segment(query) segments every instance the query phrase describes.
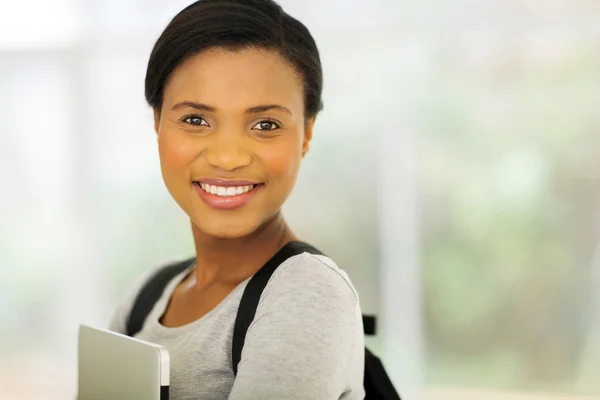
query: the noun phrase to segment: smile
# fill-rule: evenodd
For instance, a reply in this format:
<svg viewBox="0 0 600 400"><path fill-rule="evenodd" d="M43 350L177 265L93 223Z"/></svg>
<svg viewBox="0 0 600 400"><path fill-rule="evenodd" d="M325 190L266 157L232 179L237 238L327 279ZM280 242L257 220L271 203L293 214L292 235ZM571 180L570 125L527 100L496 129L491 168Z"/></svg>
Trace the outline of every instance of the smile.
<svg viewBox="0 0 600 400"><path fill-rule="evenodd" d="M242 194L248 192L258 185L236 186L229 186L229 187L213 185L205 183L197 183L201 189L208 193L222 197L230 197Z"/></svg>
<svg viewBox="0 0 600 400"><path fill-rule="evenodd" d="M217 179L206 179L206 181L193 181L193 186L195 191L203 202L210 207L217 210L231 210L241 208L250 202L264 185L261 183L255 183L247 181L229 181Z"/></svg>

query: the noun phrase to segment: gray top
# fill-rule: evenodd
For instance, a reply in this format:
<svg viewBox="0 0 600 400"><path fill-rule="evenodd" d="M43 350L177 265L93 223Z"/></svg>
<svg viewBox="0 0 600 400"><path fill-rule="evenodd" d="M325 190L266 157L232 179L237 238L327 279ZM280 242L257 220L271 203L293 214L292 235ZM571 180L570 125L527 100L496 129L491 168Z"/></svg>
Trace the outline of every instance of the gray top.
<svg viewBox="0 0 600 400"><path fill-rule="evenodd" d="M177 400L183 399L222 400L291 399L330 400L334 399L355 400L364 398L363 380L364 368L364 341L362 320L358 296L347 275L330 258L304 253L287 260L275 271L261 297L253 323L249 326L236 378L232 372L231 349L233 327L241 296L249 279L237 286L218 306L201 318L184 326L172 328L165 327L159 321L177 284L192 270L192 266L171 281L149 315L137 338L162 345L169 351L171 362L171 398ZM128 316L137 293L154 271L149 271L132 288L116 311L109 329L124 334Z"/></svg>

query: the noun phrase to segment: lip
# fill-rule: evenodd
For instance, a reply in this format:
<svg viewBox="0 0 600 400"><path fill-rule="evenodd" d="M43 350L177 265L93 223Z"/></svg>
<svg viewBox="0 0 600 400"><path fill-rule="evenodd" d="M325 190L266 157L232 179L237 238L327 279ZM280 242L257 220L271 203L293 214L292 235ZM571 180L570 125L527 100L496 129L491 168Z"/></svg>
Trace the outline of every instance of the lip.
<svg viewBox="0 0 600 400"><path fill-rule="evenodd" d="M245 180L233 180L217 178L201 178L197 179L194 179L194 182L204 183L217 186L227 187L236 186L234 187L241 186L260 185L261 182Z"/></svg>
<svg viewBox="0 0 600 400"><path fill-rule="evenodd" d="M192 186L202 201L210 207L217 210L231 210L238 209L248 204L262 188L264 184L258 184L247 181L224 181L229 183L229 185L225 185L221 183L210 183L213 182L221 182L223 181L211 179L212 180L197 180L193 182ZM202 189L199 182L220 186L244 186L255 185L250 191L237 195L224 197L209 193Z"/></svg>

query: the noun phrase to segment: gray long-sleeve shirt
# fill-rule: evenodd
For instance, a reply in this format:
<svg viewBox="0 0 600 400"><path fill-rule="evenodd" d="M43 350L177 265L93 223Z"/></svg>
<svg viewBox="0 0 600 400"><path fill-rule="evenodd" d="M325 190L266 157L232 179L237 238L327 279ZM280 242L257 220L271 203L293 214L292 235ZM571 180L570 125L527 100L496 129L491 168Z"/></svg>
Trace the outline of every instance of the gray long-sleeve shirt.
<svg viewBox="0 0 600 400"><path fill-rule="evenodd" d="M305 253L288 259L276 270L262 295L254 320L247 333L237 376L232 373L231 350L233 327L241 296L248 280L241 283L214 309L198 320L180 327L170 328L163 326L159 321L177 284L189 273L192 267L171 281L149 315L137 338L162 345L169 351L171 362L171 397L176 400L186 399L219 400L254 400L289 399L332 400L336 399L353 400L363 399L364 347L363 328L358 296L347 275L330 258ZM154 271L149 271L129 292L113 317L110 329L124 334L127 319L138 291Z"/></svg>

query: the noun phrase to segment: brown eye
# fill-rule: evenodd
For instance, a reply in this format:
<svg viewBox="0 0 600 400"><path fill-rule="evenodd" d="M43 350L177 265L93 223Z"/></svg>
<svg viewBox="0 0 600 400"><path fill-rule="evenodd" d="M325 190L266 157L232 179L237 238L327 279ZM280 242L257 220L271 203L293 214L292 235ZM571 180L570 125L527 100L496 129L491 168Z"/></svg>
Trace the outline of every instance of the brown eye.
<svg viewBox="0 0 600 400"><path fill-rule="evenodd" d="M267 131L274 130L280 128L280 126L274 122L268 120L264 120L255 125L252 129L255 129L263 131Z"/></svg>
<svg viewBox="0 0 600 400"><path fill-rule="evenodd" d="M199 116L188 116L183 119L183 123L184 122L190 125L197 126L209 126L205 119Z"/></svg>

